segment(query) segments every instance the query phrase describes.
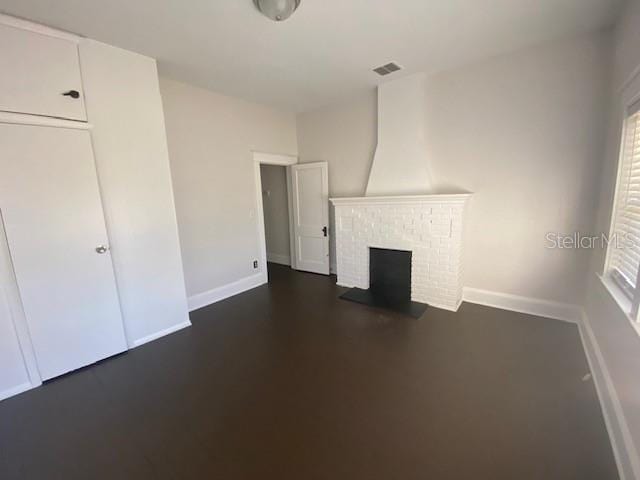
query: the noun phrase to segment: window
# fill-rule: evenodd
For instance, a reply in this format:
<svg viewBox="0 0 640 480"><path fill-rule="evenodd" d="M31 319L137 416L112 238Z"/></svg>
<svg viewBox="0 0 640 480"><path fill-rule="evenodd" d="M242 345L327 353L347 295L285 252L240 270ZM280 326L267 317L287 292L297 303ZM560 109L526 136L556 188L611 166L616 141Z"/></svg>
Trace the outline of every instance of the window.
<svg viewBox="0 0 640 480"><path fill-rule="evenodd" d="M633 315L637 314L640 297L640 289L638 289L638 277L640 266L640 100L631 105L627 110L623 133L618 182L616 194L614 216L610 241L608 263L609 272L615 282L633 302Z"/></svg>

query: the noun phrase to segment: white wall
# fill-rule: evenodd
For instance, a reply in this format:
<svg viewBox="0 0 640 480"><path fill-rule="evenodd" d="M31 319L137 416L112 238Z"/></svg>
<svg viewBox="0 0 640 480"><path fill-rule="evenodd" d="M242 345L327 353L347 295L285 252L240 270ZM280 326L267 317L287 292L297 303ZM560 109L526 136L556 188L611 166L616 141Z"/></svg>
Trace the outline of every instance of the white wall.
<svg viewBox="0 0 640 480"><path fill-rule="evenodd" d="M465 247L465 285L482 289L572 303L579 302L585 285L587 252L545 249L546 232L592 231L593 226L592 211L596 202L591 194L596 187L603 126L602 114L606 101L608 38L607 34L594 34L556 42L498 57L461 69L445 72L426 80L426 136L429 162L435 186L438 192L472 191L474 196L469 206ZM330 164L330 192L332 196L363 195L376 141L376 96L369 91L356 98L298 116L298 143L301 162L325 160Z"/></svg>
<svg viewBox="0 0 640 480"><path fill-rule="evenodd" d="M130 346L136 346L161 335L190 324L188 314L163 114L155 59L84 38L79 47L88 120L94 125L91 133L114 266L127 338Z"/></svg>
<svg viewBox="0 0 640 480"><path fill-rule="evenodd" d="M299 159L300 163L326 161L329 165L329 197L355 197L364 195L376 146L377 134L377 98L375 90L370 90L338 103L298 115L297 119ZM335 273L335 212L333 206L330 206L330 250L331 268Z"/></svg>
<svg viewBox="0 0 640 480"><path fill-rule="evenodd" d="M290 239L287 183L285 166L261 165L261 172L265 229L266 248L268 261L290 265Z"/></svg>
<svg viewBox="0 0 640 480"><path fill-rule="evenodd" d="M164 107L176 206L188 297L201 294L259 273L265 266L261 265L258 270L253 270L252 261L259 258L257 217L252 150L272 153L297 154L295 114L224 96L162 77L160 83Z"/></svg>
<svg viewBox="0 0 640 480"><path fill-rule="evenodd" d="M606 252L603 248L593 251L588 277L589 283L585 298L588 327L592 330L616 395L611 404L605 405L609 411L617 411L618 415L614 420L613 429L622 457L623 470L627 478L640 478L640 458L637 448L640 444L640 351L640 337L625 314L605 288L596 275L603 273ZM640 2L633 0L626 4L614 33L614 45L610 102L608 136L603 156L596 232L609 233L613 201L613 196L616 180L623 111L622 98L622 87L632 78L632 74L640 65ZM640 78L636 74L635 83L640 84Z"/></svg>
<svg viewBox="0 0 640 480"><path fill-rule="evenodd" d="M624 9L620 13L618 22L615 29L615 43L613 73L614 89L619 88L623 83L629 79L634 72L640 65L640 2L637 0L626 0Z"/></svg>
<svg viewBox="0 0 640 480"><path fill-rule="evenodd" d="M596 188L605 122L609 34L592 34L517 52L430 78L427 88L427 144L437 191L464 189L475 193L468 209L464 252L465 286L568 303L579 303L584 290L589 251L546 249L545 235L549 232L572 233L577 231L587 233L593 230L592 212L596 203L593 193Z"/></svg>

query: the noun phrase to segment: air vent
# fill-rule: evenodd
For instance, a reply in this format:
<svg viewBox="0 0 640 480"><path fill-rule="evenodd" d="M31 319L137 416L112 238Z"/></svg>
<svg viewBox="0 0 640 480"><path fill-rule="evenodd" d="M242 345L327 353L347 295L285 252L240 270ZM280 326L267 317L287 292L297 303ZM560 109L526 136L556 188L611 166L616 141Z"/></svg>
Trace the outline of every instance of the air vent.
<svg viewBox="0 0 640 480"><path fill-rule="evenodd" d="M383 66L378 67L372 70L381 76L384 76L397 71L401 70L401 67L396 64L392 62L387 64Z"/></svg>

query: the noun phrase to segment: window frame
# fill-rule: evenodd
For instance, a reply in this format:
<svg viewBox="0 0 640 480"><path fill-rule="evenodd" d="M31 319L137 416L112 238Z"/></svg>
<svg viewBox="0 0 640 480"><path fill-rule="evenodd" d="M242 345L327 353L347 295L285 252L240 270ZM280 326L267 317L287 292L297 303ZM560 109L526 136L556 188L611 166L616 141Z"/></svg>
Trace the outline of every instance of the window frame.
<svg viewBox="0 0 640 480"><path fill-rule="evenodd" d="M629 119L640 112L640 108L631 113L640 103L640 74L625 84L621 90L621 120L618 124L619 140L616 182L613 194L613 203L611 211L611 218L609 232L609 239L612 239L616 231L620 193L622 186L622 177L625 153L625 144ZM603 282L606 278L607 288L615 288L617 292L629 300L630 308L626 302L617 301L620 306L636 328L640 328L640 268L636 282L636 286L631 285L623 275L611 266L612 256L614 246L609 244L606 251L604 267L602 275Z"/></svg>

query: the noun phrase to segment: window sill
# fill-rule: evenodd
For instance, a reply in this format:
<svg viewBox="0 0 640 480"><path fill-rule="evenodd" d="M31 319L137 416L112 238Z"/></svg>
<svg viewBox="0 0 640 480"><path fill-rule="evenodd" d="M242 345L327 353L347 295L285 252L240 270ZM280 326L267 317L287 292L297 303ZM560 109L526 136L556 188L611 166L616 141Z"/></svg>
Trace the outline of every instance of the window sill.
<svg viewBox="0 0 640 480"><path fill-rule="evenodd" d="M632 307L632 302L619 286L615 282L614 280L607 276L600 274L596 274L609 294L618 306L638 335L640 335L640 325L636 322L634 320L630 314Z"/></svg>

